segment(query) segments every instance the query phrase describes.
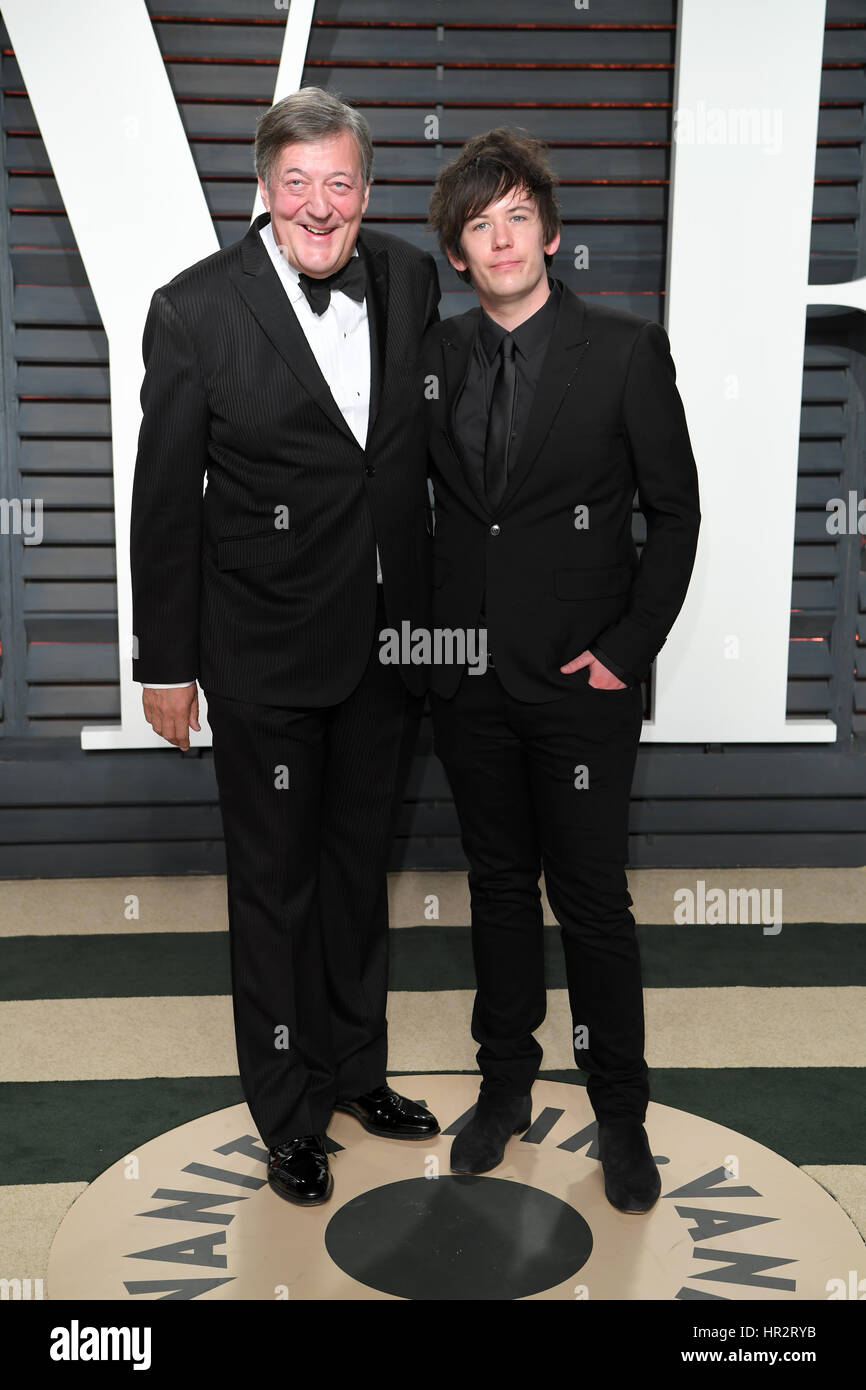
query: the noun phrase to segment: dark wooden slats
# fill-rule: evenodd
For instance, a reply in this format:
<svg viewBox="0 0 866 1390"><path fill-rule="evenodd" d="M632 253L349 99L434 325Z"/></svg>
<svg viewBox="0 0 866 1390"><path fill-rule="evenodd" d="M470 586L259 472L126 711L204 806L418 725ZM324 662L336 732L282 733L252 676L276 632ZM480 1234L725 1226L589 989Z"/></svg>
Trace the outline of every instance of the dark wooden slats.
<svg viewBox="0 0 866 1390"><path fill-rule="evenodd" d="M378 146L369 225L396 232L437 255L446 317L476 302L446 264L425 225L429 189L438 169L469 136L499 124L522 125L551 143L566 222L553 270L578 292L662 319L675 21L674 0L608 0L581 13L555 0L535 0L530 12L501 0L433 0L424 8L404 0L318 0L304 81L338 91L363 107ZM45 542L19 549L22 616L28 637L26 668L30 756L76 739L81 722L117 718L117 671L107 342L8 39L1 69L8 191L21 494L44 498ZM862 779L847 743L838 749L745 749L709 759L698 749L641 748L636 779L632 863L704 864L714 853L725 862L797 862L797 841L807 837L815 862L855 862L866 846L862 819L850 816L847 798L862 795ZM185 760L175 753L88 757L72 746L67 774L55 760L35 782L27 759L0 791L0 874L47 871L41 844L51 844L49 872L223 871L210 755ZM858 537L832 538L826 532L826 499L849 488L858 416L850 350L820 342L820 315L810 314L804 377L787 712L849 720L852 733L866 733L866 555ZM245 0L154 0L148 5L221 245L245 232L254 194L251 138L255 117L270 104L285 12ZM815 284L861 274L866 25L861 0L830 0L827 11L810 272ZM437 762L425 751L416 760L395 848L395 863L462 864L449 789ZM859 612L850 659L837 645L852 572ZM837 707L846 660L855 675L851 711ZM127 804L119 822L116 808L68 817L89 800ZM11 804L32 808L4 846ZM590 247L590 269L574 270L574 246ZM425 139L425 117L437 114L439 143ZM646 526L636 508L633 534L642 546ZM767 800L749 805L756 783ZM181 800L189 820L170 816ZM426 719L421 749L430 749ZM858 484L866 492L862 456Z"/></svg>
<svg viewBox="0 0 866 1390"><path fill-rule="evenodd" d="M564 146L556 148L556 170L561 183L635 182L664 182L669 178L670 160L669 147L667 143L613 146L604 148L602 169L598 148L591 146ZM382 145L376 150L374 178L377 183L394 181L432 184L441 168L454 154L452 147L427 144ZM253 172L253 148L251 140L192 140L190 147L201 179L249 179ZM855 145L834 144L817 149L816 178L818 182L858 182L860 173L859 148ZM50 174L50 162L42 140L34 136L8 136L6 144L9 170L16 175Z"/></svg>
<svg viewBox="0 0 866 1390"><path fill-rule="evenodd" d="M670 140L670 115L669 108L553 107L545 103L545 92L539 92L537 104L527 113L506 105L481 108L450 105L439 111L439 133L444 144L458 146L471 136L499 124L530 124L534 133L554 145L616 144L669 146ZM178 102L181 118L189 140L235 140L249 145L258 109L270 103L265 97L260 106L238 100L227 105L202 100ZM417 129L418 117L414 108L367 105L363 113L371 126L376 143L413 144L426 137ZM862 107L854 102L847 106L824 106L819 112L818 145L844 140L857 146L863 137L864 124ZM37 134L37 123L26 95L8 94L4 101L4 128L18 136Z"/></svg>
<svg viewBox="0 0 866 1390"><path fill-rule="evenodd" d="M591 26L601 17L596 9L577 10L559 0L533 0L531 8L524 6L519 10L498 0L472 0L471 12L465 0L430 0L429 4L419 5L416 0L317 0L314 24L362 25L401 24L428 27L443 24L482 23L512 29L516 24L570 26L577 24ZM272 8L242 0L147 0L147 8L154 22L167 17L183 20L189 18L253 21L271 26L284 22L287 5L284 0ZM603 23L637 27L670 26L675 23L675 0L604 0Z"/></svg>
<svg viewBox="0 0 866 1390"><path fill-rule="evenodd" d="M531 64L581 67L592 64L672 67L675 35L672 30L582 29L577 26L557 30L529 29L522 32L516 48L513 29L443 28L440 37L435 27L381 26L371 33L370 27L336 27L313 24L307 51L308 70L323 63L385 67L408 64L453 66L471 64L483 67L497 65L510 69ZM283 33L278 28L255 25L154 24L160 49L168 62L181 59L197 62L219 61L233 63L279 61Z"/></svg>

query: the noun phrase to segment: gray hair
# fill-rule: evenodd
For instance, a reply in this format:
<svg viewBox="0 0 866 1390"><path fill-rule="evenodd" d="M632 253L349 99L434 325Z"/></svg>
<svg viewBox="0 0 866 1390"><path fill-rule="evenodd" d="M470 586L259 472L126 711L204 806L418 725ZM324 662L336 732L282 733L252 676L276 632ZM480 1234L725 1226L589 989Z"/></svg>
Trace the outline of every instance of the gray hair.
<svg viewBox="0 0 866 1390"><path fill-rule="evenodd" d="M254 161L256 173L269 188L275 164L283 147L288 144L313 141L326 137L348 132L354 136L359 152L364 186L372 180L373 146L370 128L364 116L337 96L317 87L305 87L280 100L261 115L256 124Z"/></svg>

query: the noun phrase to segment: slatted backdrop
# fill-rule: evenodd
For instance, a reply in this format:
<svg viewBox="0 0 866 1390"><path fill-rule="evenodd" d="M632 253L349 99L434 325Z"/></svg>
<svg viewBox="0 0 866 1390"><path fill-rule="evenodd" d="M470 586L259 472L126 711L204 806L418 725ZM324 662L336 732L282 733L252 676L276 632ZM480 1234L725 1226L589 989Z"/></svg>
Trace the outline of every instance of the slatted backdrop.
<svg viewBox="0 0 866 1390"><path fill-rule="evenodd" d="M81 724L119 718L107 342L6 30L2 32L3 208L0 217L0 308L4 405L0 494L45 499L45 541L25 548L20 537L0 536L0 638L2 642L0 877L221 871L224 862L210 751L86 754L78 746ZM319 0L303 80L340 93L362 109L374 131L377 167L367 219L435 252L444 290L443 317L475 301L441 257L424 225L430 186L440 165L471 135L497 124L522 125L549 142L559 177L566 232L554 269L572 288L662 320L676 12L675 0L608 0L580 13L557 0L427 0ZM806 344L787 712L831 716L839 725L837 744L811 747L642 747L633 794L631 861L634 865L863 864L866 858L866 550L826 536L826 498L866 493L862 316L811 312ZM272 98L286 12L255 0L147 0L151 17L220 241L225 246L245 233L254 195L250 141L256 117ZM812 280L832 282L864 274L865 0L828 0L812 233ZM425 726L394 851L394 866L462 866L455 813ZM574 271L571 247L591 246L591 269ZM439 116L439 144L425 138L425 116Z"/></svg>

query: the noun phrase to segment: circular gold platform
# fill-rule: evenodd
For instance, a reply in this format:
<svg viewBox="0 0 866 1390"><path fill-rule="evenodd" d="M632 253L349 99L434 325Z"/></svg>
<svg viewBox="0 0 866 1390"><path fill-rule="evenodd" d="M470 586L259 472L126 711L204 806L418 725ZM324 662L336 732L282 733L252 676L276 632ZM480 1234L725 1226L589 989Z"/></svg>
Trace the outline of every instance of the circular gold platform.
<svg viewBox="0 0 866 1390"><path fill-rule="evenodd" d="M46 1292L51 1299L162 1299L661 1300L710 1298L733 1300L825 1300L833 1284L863 1266L864 1244L850 1219L826 1191L784 1158L732 1130L667 1106L650 1104L645 1127L662 1177L662 1195L650 1214L625 1216L606 1201L591 1109L583 1087L538 1081L533 1088L533 1126L510 1142L502 1165L481 1177L452 1175L448 1166L452 1137L477 1098L477 1076L423 1075L392 1079L396 1091L430 1105L444 1132L428 1143L374 1139L351 1117L335 1113L328 1135L340 1148L331 1157L335 1193L327 1203L305 1210L278 1197L266 1183L266 1154L243 1104L204 1116L157 1137L109 1168L76 1200L56 1234L49 1262Z"/></svg>

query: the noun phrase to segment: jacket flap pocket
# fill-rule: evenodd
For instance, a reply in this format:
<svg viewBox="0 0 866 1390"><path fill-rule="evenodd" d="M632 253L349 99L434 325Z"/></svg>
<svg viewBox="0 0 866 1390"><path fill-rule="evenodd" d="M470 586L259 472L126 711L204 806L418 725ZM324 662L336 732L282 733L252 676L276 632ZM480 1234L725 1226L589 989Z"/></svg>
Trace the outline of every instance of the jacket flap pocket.
<svg viewBox="0 0 866 1390"><path fill-rule="evenodd" d="M291 529L273 529L264 534L226 538L219 540L217 546L219 570L226 570L272 563L288 559L293 551L295 532Z"/></svg>
<svg viewBox="0 0 866 1390"><path fill-rule="evenodd" d="M627 591L631 587L633 574L628 564L608 567L559 569L554 574L555 592L557 597L569 600L594 599L610 596Z"/></svg>

